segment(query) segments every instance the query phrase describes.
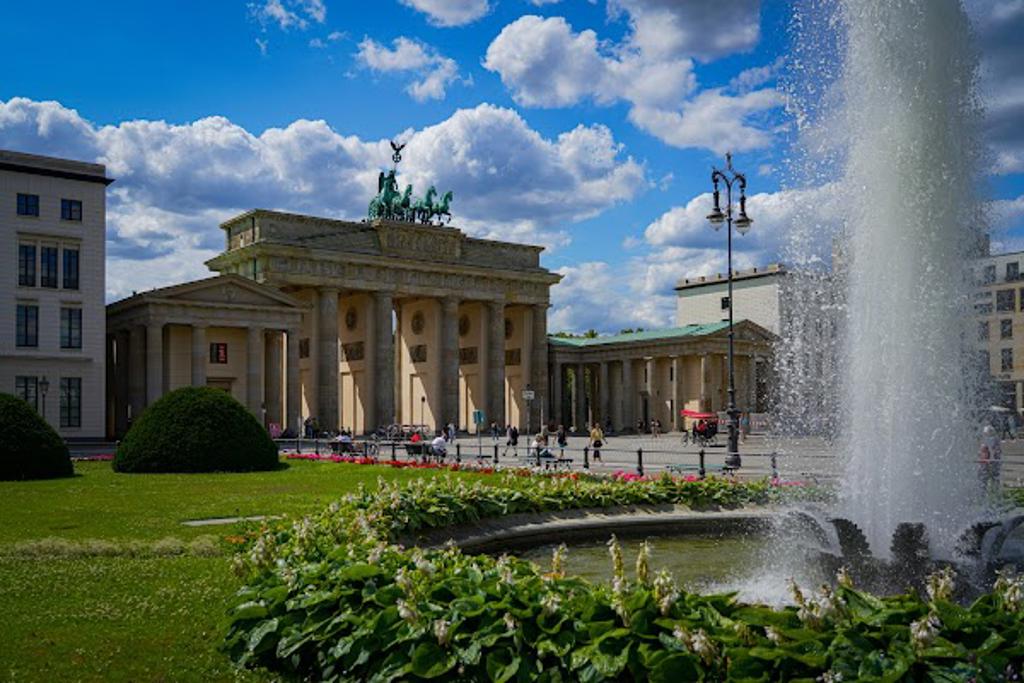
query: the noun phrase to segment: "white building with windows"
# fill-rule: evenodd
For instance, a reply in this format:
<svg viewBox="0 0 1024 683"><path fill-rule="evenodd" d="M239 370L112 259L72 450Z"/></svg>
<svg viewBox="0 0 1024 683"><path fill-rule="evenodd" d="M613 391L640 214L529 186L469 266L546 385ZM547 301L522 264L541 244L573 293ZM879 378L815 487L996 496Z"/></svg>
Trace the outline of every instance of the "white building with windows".
<svg viewBox="0 0 1024 683"><path fill-rule="evenodd" d="M771 264L766 267L733 271L734 320L750 320L778 336L783 312L786 269L781 264ZM727 320L729 304L727 275L721 273L714 276L687 277L679 280L675 289L677 293L677 309L676 324L680 326L693 324L706 325Z"/></svg>
<svg viewBox="0 0 1024 683"><path fill-rule="evenodd" d="M32 404L63 437L73 439L103 438L105 434L105 355L105 210L106 186L112 182L102 165L0 150L0 262L6 264L0 277L0 392L16 394Z"/></svg>
<svg viewBox="0 0 1024 683"><path fill-rule="evenodd" d="M978 320L978 342L981 349L983 361L995 383L996 395L993 400L1007 407L1016 408L1018 412L1024 411L1024 279L1021 275L1024 252L1020 251L983 257L975 266L975 277L978 288L974 295L974 310Z"/></svg>

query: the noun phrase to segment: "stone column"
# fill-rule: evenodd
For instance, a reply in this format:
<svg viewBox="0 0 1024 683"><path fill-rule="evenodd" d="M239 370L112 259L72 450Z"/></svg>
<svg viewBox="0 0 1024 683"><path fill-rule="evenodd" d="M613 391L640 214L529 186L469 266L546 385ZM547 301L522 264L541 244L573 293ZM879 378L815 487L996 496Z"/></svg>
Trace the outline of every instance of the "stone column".
<svg viewBox="0 0 1024 683"><path fill-rule="evenodd" d="M488 420L492 420L503 426L506 420L505 396L506 392L505 363L505 326L504 303L499 301L487 302L486 308L487 312L487 390L486 388Z"/></svg>
<svg viewBox="0 0 1024 683"><path fill-rule="evenodd" d="M299 328L292 328L287 331L286 378L286 396L287 426L298 434L302 434L300 364L299 344L301 332Z"/></svg>
<svg viewBox="0 0 1024 683"><path fill-rule="evenodd" d="M557 360L551 361L552 420L558 425L565 425L563 405L563 368L562 363Z"/></svg>
<svg viewBox="0 0 1024 683"><path fill-rule="evenodd" d="M317 369L317 411L315 415L321 429L337 430L339 417L339 351L338 304L339 289L330 287L324 287L319 289L317 343L318 348Z"/></svg>
<svg viewBox="0 0 1024 683"><path fill-rule="evenodd" d="M146 405L152 405L163 395L163 323L149 323L146 328Z"/></svg>
<svg viewBox="0 0 1024 683"><path fill-rule="evenodd" d="M282 408L282 347L283 341L281 332L277 330L270 330L265 333L264 345L265 353L265 366L264 370L266 418L268 424L275 423L284 428L284 420Z"/></svg>
<svg viewBox="0 0 1024 683"><path fill-rule="evenodd" d="M531 365L532 385L535 392L535 398L531 406L532 410L531 421L540 430L548 418L545 408L548 396L548 350L547 327L547 304L537 304L532 307L533 318L532 330L533 337L532 342Z"/></svg>
<svg viewBox="0 0 1024 683"><path fill-rule="evenodd" d="M458 329L458 312L459 300L455 297L445 297L441 302L441 346L440 361L441 410L437 417L439 426L452 422L457 425L459 421L459 352Z"/></svg>
<svg viewBox="0 0 1024 683"><path fill-rule="evenodd" d="M247 372L246 377L246 387L247 407L262 424L264 423L263 404L263 370L264 364L263 351L264 331L262 327L249 327L247 330L246 361Z"/></svg>
<svg viewBox="0 0 1024 683"><path fill-rule="evenodd" d="M646 389L648 396L648 422L659 417L661 413L660 403L660 399L657 388L657 365L656 358L651 357L645 360L645 373L647 378Z"/></svg>
<svg viewBox="0 0 1024 683"><path fill-rule="evenodd" d="M392 325L393 299L392 293L388 291L375 291L373 295L373 317L371 324L375 327L373 336L375 347L374 362L375 368L368 368L367 380L375 384L375 419L371 417L367 427L374 430L378 425L391 424L395 419L395 349Z"/></svg>
<svg viewBox="0 0 1024 683"><path fill-rule="evenodd" d="M610 414L610 395L608 362L604 361L600 363L599 370L598 388L599 396L599 421L602 425L606 424L608 418Z"/></svg>
<svg viewBox="0 0 1024 683"><path fill-rule="evenodd" d="M744 362L744 384L742 396L742 402L738 409L744 412L753 412L755 407L754 403L755 387L755 367L754 357L748 355L743 358Z"/></svg>
<svg viewBox="0 0 1024 683"><path fill-rule="evenodd" d="M137 325L131 327L128 351L129 359L129 393L130 417L131 423L138 419L146 404L146 354L145 327Z"/></svg>
<svg viewBox="0 0 1024 683"><path fill-rule="evenodd" d="M127 430L128 407L131 401L129 389L130 376L129 369L129 332L125 330L118 330L115 335L116 353L115 392L116 399L115 428L115 433L119 439Z"/></svg>
<svg viewBox="0 0 1024 683"><path fill-rule="evenodd" d="M622 395L623 429L633 429L636 421L635 413L636 401L635 377L632 359L627 358L622 361Z"/></svg>
<svg viewBox="0 0 1024 683"><path fill-rule="evenodd" d="M709 411L711 407L710 402L709 390L711 366L710 361L710 357L706 352L700 355L700 383L699 387L700 411Z"/></svg>
<svg viewBox="0 0 1024 683"><path fill-rule="evenodd" d="M586 396L586 390L585 367L583 363L577 363L575 367L574 378L574 412L573 419L576 430L582 430L587 431Z"/></svg>
<svg viewBox="0 0 1024 683"><path fill-rule="evenodd" d="M413 420L405 415L405 410L403 394L402 349L403 344L402 337L402 317L401 302L392 300L395 313L394 341L393 345L394 401L395 421L400 424L412 424Z"/></svg>
<svg viewBox="0 0 1024 683"><path fill-rule="evenodd" d="M672 357L673 379L672 388L674 413L671 422L673 430L681 431L683 427L683 420L681 413L684 407L683 381L682 377L683 365L682 358L678 356Z"/></svg>
<svg viewBox="0 0 1024 683"><path fill-rule="evenodd" d="M207 342L207 326L199 324L193 324L191 330L191 386L196 387L205 387L207 384L207 365L209 349Z"/></svg>

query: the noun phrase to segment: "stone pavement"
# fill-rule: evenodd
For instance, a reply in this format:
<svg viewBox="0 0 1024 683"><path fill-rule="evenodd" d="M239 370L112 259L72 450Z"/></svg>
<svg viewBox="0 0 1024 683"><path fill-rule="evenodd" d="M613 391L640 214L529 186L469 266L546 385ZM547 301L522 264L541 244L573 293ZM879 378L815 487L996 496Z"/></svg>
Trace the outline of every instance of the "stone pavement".
<svg viewBox="0 0 1024 683"><path fill-rule="evenodd" d="M840 475L842 466L837 454L837 447L820 438L784 438L755 434L739 445L742 462L741 477L762 478L771 474L771 454L775 453L778 473L783 479L792 480L828 482ZM698 469L699 448L692 444L683 445L680 433L668 433L655 438L650 435L609 436L601 450L602 462L596 462L590 453L591 470L606 472L619 471L636 472L639 448L643 450L643 466L646 473L658 473L671 466L696 473ZM1008 486L1024 486L1024 440L1003 441L1004 459L1003 481ZM726 453L726 437L724 433L719 435L718 444L705 449L705 466L708 473L721 472ZM572 436L563 456L573 459L572 468L579 469L583 463L583 449L589 442L586 437ZM477 438L464 436L459 439L463 459L473 458L477 452ZM483 452L489 459L493 454L493 442L489 436L482 438ZM519 459L524 461L527 439L520 439ZM504 450L504 439L499 442L499 453ZM510 456L500 458L500 463L508 463ZM559 449L553 448L555 455L559 454Z"/></svg>

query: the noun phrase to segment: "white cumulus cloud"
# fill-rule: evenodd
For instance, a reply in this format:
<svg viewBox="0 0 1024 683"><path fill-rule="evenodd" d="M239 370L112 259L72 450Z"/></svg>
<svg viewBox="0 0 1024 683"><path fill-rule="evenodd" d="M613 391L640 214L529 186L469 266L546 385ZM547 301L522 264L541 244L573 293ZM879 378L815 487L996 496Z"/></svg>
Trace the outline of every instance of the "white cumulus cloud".
<svg viewBox="0 0 1024 683"><path fill-rule="evenodd" d="M365 140L336 131L324 121L297 120L286 126L253 133L223 117L209 117L183 124L138 119L100 127L58 103L16 98L0 103L0 148L100 162L116 180L108 192L108 298L205 274L202 261L224 248L218 223L247 209L256 207L354 219L362 218L376 189L378 170L391 166L388 140ZM471 234L558 246L570 239L570 224L631 199L648 186L643 165L625 155L607 127L582 125L553 139L543 137L512 110L486 105L460 110L436 125L403 133L407 146L398 181L413 184L419 195L432 183L441 191L454 190L454 224Z"/></svg>
<svg viewBox="0 0 1024 683"><path fill-rule="evenodd" d="M534 107L567 107L589 99L602 106L622 101L630 104L629 121L671 146L743 151L764 148L772 144L774 131L763 118L783 105L783 97L772 88L759 88L775 76L779 67L774 64L740 74L729 87L700 91L694 69L696 59L708 59L753 47L759 38L759 4L754 0L738 0L679 2L672 0L613 0L608 7L613 16L627 15L630 29L617 45L600 40L594 30L575 31L564 17L523 16L504 27L488 48L482 65L498 74L518 104Z"/></svg>
<svg viewBox="0 0 1024 683"><path fill-rule="evenodd" d="M421 102L430 99L440 100L445 97L447 87L458 78L458 67L455 61L442 55L432 48L417 41L401 36L394 40L391 49L367 37L358 44L357 59L370 69L381 73L394 72L415 74L416 78L406 86L406 91L416 100Z"/></svg>
<svg viewBox="0 0 1024 683"><path fill-rule="evenodd" d="M430 22L436 25L446 27L459 26L471 23L485 16L490 9L488 0L400 0L401 3L427 15Z"/></svg>
<svg viewBox="0 0 1024 683"><path fill-rule="evenodd" d="M327 10L323 0L261 0L249 4L249 10L252 16L263 25L276 24L281 30L288 30L292 28L303 30L309 27L311 21L322 24L326 21Z"/></svg>

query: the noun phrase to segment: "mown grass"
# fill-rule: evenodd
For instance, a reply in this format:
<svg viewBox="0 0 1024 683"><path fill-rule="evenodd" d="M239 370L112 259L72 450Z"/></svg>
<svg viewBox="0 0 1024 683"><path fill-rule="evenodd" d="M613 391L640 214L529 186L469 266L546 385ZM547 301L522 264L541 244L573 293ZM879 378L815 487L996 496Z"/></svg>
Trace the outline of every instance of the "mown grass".
<svg viewBox="0 0 1024 683"><path fill-rule="evenodd" d="M237 531L235 526L185 527L182 520L216 517L262 515L301 515L318 509L362 484L373 486L379 476L393 482L437 474L433 471L392 469L385 467L294 461L279 471L243 474L135 475L113 473L109 463L78 463L74 479L27 482L0 482L0 659L0 681L181 681L270 680L259 673L238 672L219 651L225 606L239 585L229 568L229 548L224 539Z"/></svg>
<svg viewBox="0 0 1024 683"><path fill-rule="evenodd" d="M67 539L158 539L170 536L186 538L210 533L211 527L186 527L180 523L185 520L220 517L285 514L300 515L319 509L360 484L375 486L378 476L393 481L404 481L423 475L423 471L324 462L292 461L285 468L268 472L229 474L122 474L113 472L108 462L76 463L76 478L23 482L0 482L0 544L52 536Z"/></svg>

